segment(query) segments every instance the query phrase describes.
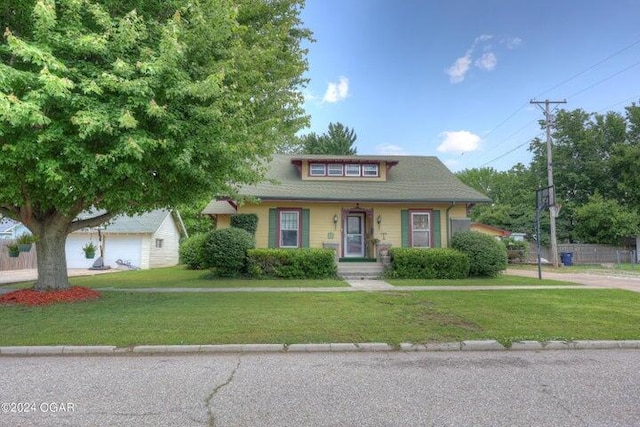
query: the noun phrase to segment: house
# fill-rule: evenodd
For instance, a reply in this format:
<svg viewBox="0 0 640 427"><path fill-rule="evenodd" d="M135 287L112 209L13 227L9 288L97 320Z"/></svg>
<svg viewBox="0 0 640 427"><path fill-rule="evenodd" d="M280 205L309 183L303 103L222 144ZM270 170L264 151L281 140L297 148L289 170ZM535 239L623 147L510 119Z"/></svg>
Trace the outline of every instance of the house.
<svg viewBox="0 0 640 427"><path fill-rule="evenodd" d="M6 218L0 218L0 239L11 239L15 240L20 236L24 234L31 234L31 232L21 223L5 217Z"/></svg>
<svg viewBox="0 0 640 427"><path fill-rule="evenodd" d="M263 248L329 247L335 249L340 260L376 258L378 249L384 246L430 248L447 246L454 231L470 227L467 212L473 204L490 202L489 198L464 184L435 157L417 156L347 156L316 155L275 155L269 164L265 180L259 184L242 187L237 201L221 198L214 200L203 210L203 214L215 217L218 228L229 227L232 214L257 214L256 247Z"/></svg>
<svg viewBox="0 0 640 427"><path fill-rule="evenodd" d="M102 241L104 249L104 266L118 267L117 260L128 262L132 265L144 269L178 265L180 237L187 236L182 221L177 211L161 210L156 210L136 216L118 216L103 226L96 228L83 229L70 234L67 239L65 248L68 268L90 268L100 255L99 249L95 259L87 259L82 249L87 243L92 242L98 247Z"/></svg>
<svg viewBox="0 0 640 427"><path fill-rule="evenodd" d="M497 238L510 237L512 233L510 231L497 227L486 224L476 222L472 222L470 228L473 231L475 231L492 236Z"/></svg>

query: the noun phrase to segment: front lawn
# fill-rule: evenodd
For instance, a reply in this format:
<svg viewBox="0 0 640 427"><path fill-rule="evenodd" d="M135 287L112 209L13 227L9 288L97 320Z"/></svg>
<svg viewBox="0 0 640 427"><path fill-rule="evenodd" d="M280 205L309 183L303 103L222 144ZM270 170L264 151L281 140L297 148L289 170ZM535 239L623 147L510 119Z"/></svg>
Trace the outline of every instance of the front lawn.
<svg viewBox="0 0 640 427"><path fill-rule="evenodd" d="M137 270L98 274L90 276L83 276L71 277L70 281L73 286L82 286L92 288L117 288L122 289L145 288L221 288L278 287L349 287L347 283L339 279L295 280L224 278L211 277L211 273L207 270L190 270L182 266L144 270ZM30 287L33 283L21 283L8 287Z"/></svg>
<svg viewBox="0 0 640 427"><path fill-rule="evenodd" d="M303 343L352 342L420 343L457 341L471 339L497 339L504 343L520 340L623 339L640 339L640 294L628 291L604 289L566 290L537 290L457 291L298 293L147 293L103 292L101 299L95 301L38 307L0 306L0 345L109 345L126 346L142 344Z"/></svg>

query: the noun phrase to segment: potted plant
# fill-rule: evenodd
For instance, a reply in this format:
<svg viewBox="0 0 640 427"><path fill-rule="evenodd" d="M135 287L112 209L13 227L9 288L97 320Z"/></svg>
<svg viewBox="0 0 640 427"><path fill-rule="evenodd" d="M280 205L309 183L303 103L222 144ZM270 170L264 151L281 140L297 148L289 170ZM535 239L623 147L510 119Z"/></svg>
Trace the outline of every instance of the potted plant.
<svg viewBox="0 0 640 427"><path fill-rule="evenodd" d="M87 259L91 259L95 257L96 250L97 248L96 247L92 241L89 242L83 246L82 250L83 250Z"/></svg>
<svg viewBox="0 0 640 427"><path fill-rule="evenodd" d="M16 243L18 246L20 252L28 252L31 250L32 244L36 240L35 236L25 233L24 233L17 238Z"/></svg>
<svg viewBox="0 0 640 427"><path fill-rule="evenodd" d="M14 243L13 244L9 244L8 243L7 248L9 255L9 257L18 257L20 253L20 251L18 245L19 244Z"/></svg>

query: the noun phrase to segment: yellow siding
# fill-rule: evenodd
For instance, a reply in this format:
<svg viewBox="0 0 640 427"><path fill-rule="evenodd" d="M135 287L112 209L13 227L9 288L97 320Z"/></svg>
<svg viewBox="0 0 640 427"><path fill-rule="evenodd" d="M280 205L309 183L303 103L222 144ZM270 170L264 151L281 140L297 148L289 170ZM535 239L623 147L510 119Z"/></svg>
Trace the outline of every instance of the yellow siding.
<svg viewBox="0 0 640 427"><path fill-rule="evenodd" d="M302 203L280 202L264 202L258 205L246 205L238 208L238 214L248 214L252 213L258 215L258 224L256 234L256 247L268 247L269 208L302 208L310 209L310 247L322 247L324 243L337 243L341 248L342 224L342 210L356 209L356 203ZM466 218L466 204L389 204L361 203L357 206L361 209L372 210L373 224L368 224L367 233L372 226L374 238L379 239L381 243L390 244L395 247L401 246L401 210L412 209L440 210L441 247L446 247L448 243L448 228L447 224L449 218ZM221 225L223 216L218 216L218 228L225 228ZM338 223L334 226L333 220L335 214L338 218ZM377 221L379 215L382 221L379 227ZM229 223L228 216L225 223L227 227Z"/></svg>

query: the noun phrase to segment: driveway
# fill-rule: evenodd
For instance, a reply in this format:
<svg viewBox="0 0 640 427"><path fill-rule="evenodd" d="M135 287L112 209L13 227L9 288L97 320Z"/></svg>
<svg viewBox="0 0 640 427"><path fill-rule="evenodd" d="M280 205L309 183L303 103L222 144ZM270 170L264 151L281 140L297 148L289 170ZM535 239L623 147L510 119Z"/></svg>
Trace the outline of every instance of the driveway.
<svg viewBox="0 0 640 427"><path fill-rule="evenodd" d="M640 277L606 275L582 273L559 273L542 271L542 279L558 280L577 283L591 287L600 288L614 288L640 292ZM509 275L538 278L538 274L537 270L507 269L506 274Z"/></svg>
<svg viewBox="0 0 640 427"><path fill-rule="evenodd" d="M22 282L28 282L37 280L37 269L22 269L20 270L12 270L0 271L0 285L4 284ZM117 269L101 270L77 269L69 269L68 272L69 277L102 274L122 271Z"/></svg>

